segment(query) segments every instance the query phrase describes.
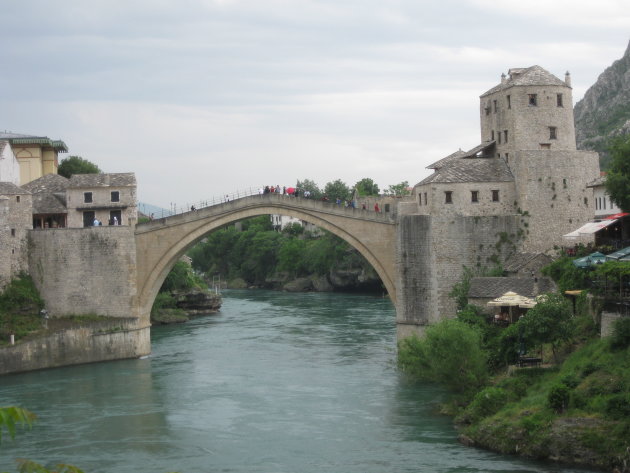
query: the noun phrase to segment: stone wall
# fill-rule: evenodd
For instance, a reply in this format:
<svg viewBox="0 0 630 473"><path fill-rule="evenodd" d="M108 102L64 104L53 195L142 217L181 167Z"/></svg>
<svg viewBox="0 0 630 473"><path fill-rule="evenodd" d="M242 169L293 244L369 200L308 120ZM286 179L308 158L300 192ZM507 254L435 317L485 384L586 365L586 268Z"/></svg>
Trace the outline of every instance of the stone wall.
<svg viewBox="0 0 630 473"><path fill-rule="evenodd" d="M137 317L134 301L136 294L136 251L133 227L123 226L105 226L99 227L34 230L29 232L29 261L30 273L44 301L51 317L69 315L92 314L120 317Z"/></svg>
<svg viewBox="0 0 630 473"><path fill-rule="evenodd" d="M27 233L32 227L32 195L24 190L24 194L11 194L0 197L0 290L21 272L28 272L27 257Z"/></svg>
<svg viewBox="0 0 630 473"><path fill-rule="evenodd" d="M521 220L520 216L497 216L481 217L406 215L399 217L396 264L398 268L397 293L397 321L399 339L416 332L421 333L424 326L437 322L444 318L455 317L457 304L449 294L456 283L460 281L465 267L476 269L501 264L519 249L522 243Z"/></svg>
<svg viewBox="0 0 630 473"><path fill-rule="evenodd" d="M71 365L129 358L136 358L150 353L150 327L138 327L136 319L117 319L105 324L101 323L91 327L80 327L51 334L51 335L0 349L0 375L4 374Z"/></svg>
<svg viewBox="0 0 630 473"><path fill-rule="evenodd" d="M524 150L516 152L510 163L517 185L517 207L529 214L525 251L546 251L554 246L563 244L562 235L571 232L593 218L593 198L592 189L585 186L599 175L599 163L597 153L581 151Z"/></svg>

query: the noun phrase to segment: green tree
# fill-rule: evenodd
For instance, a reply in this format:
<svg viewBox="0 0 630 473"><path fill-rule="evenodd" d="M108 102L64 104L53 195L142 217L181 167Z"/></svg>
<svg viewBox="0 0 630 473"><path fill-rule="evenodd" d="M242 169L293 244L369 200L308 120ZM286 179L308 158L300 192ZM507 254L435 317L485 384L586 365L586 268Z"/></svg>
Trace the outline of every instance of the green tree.
<svg viewBox="0 0 630 473"><path fill-rule="evenodd" d="M79 156L69 156L69 157L61 161L58 168L58 174L69 179L73 174L98 174L102 172L97 165Z"/></svg>
<svg viewBox="0 0 630 473"><path fill-rule="evenodd" d="M314 181L307 179L301 180L303 181L297 180L296 186L300 191L302 195L305 190L307 190L311 193L310 198L316 199L318 200L322 198L322 191Z"/></svg>
<svg viewBox="0 0 630 473"><path fill-rule="evenodd" d="M291 238L286 240L285 240L278 251L278 261L277 268L281 271L289 271L295 278L304 272L305 266L305 262L301 256L305 252L306 246L306 241L296 238Z"/></svg>
<svg viewBox="0 0 630 473"><path fill-rule="evenodd" d="M471 395L484 385L488 377L487 358L486 354L481 347L481 334L478 329L460 321L448 319L427 327L425 338L411 337L401 340L399 347L399 365L404 370L420 378L438 382L443 384L456 393Z"/></svg>
<svg viewBox="0 0 630 473"><path fill-rule="evenodd" d="M188 290L197 287L204 287L203 281L196 275L194 273L190 265L183 261L177 261L165 279L160 290L162 292L166 292L182 290Z"/></svg>
<svg viewBox="0 0 630 473"><path fill-rule="evenodd" d="M560 294L546 294L543 300L539 302L531 309L517 322L516 326L524 341L527 347L539 346L547 343L551 344L554 360L556 357L556 351L559 344L570 339L572 332L572 327L571 323L572 313L571 307L569 301Z"/></svg>
<svg viewBox="0 0 630 473"><path fill-rule="evenodd" d="M611 158L609 170L606 176L605 187L612 200L625 212L630 212L630 134L614 139L609 149Z"/></svg>
<svg viewBox="0 0 630 473"><path fill-rule="evenodd" d="M341 201L348 200L351 196L351 192L348 186L341 180L338 179L332 182L328 182L325 187L324 191L328 198L333 200L338 199L343 200Z"/></svg>
<svg viewBox="0 0 630 473"><path fill-rule="evenodd" d="M399 197L406 196L411 194L411 190L410 190L408 181L404 181L398 184L390 185L384 194Z"/></svg>
<svg viewBox="0 0 630 473"><path fill-rule="evenodd" d="M358 195L362 197L367 196L378 196L380 191L378 186L372 179L368 178L363 178L354 185L354 189L356 189Z"/></svg>

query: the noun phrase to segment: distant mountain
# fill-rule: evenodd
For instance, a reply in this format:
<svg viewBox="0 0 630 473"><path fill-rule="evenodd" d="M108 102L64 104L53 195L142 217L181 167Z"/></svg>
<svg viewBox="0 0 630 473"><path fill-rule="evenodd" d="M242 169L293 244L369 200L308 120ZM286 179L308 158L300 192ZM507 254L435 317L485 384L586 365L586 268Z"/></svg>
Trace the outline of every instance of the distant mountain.
<svg viewBox="0 0 630 473"><path fill-rule="evenodd" d="M607 157L606 148L610 138L623 134L630 133L630 42L623 57L616 61L601 74L595 84L589 88L583 99L576 103L574 110L577 147L584 150L594 150L600 152L601 169L605 170L607 166Z"/></svg>

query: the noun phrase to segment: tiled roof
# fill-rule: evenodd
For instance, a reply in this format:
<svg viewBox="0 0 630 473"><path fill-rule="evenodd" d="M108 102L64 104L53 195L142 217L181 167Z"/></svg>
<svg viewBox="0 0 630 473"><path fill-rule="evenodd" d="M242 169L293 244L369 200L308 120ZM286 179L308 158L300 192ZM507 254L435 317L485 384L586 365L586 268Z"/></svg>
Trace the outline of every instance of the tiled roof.
<svg viewBox="0 0 630 473"><path fill-rule="evenodd" d="M439 169L452 160L461 157L466 154L465 152L460 149L461 150L459 150L444 158L443 158L436 162L426 167L426 169Z"/></svg>
<svg viewBox="0 0 630 473"><path fill-rule="evenodd" d="M20 194L18 195L30 194L30 192L21 188L10 182L0 182L0 195L15 195Z"/></svg>
<svg viewBox="0 0 630 473"><path fill-rule="evenodd" d="M102 174L77 174L71 176L69 188L81 188L104 187L128 187L136 185L135 173L114 173Z"/></svg>
<svg viewBox="0 0 630 473"><path fill-rule="evenodd" d="M509 259L504 266L504 270L508 272L516 272L528 264L528 263L537 258L542 258L546 261L550 263L552 258L542 253L518 253L509 258Z"/></svg>
<svg viewBox="0 0 630 473"><path fill-rule="evenodd" d="M503 159L495 157L489 158L480 158L474 157L466 158L465 157L452 159L441 168L416 185L422 185L430 183L448 183L471 182L513 182L514 178L507 164Z"/></svg>
<svg viewBox="0 0 630 473"><path fill-rule="evenodd" d="M66 214L67 212L65 197L65 193L39 193L33 195L33 214Z"/></svg>
<svg viewBox="0 0 630 473"><path fill-rule="evenodd" d="M555 76L538 65L535 65L527 68L516 68L510 69L508 78L503 82L494 87L483 94L479 97L483 97L508 88L516 86L538 86L540 85L567 86L566 83Z"/></svg>
<svg viewBox="0 0 630 473"><path fill-rule="evenodd" d="M22 187L34 194L43 193L65 192L70 182L67 178L57 174L47 174L22 186Z"/></svg>
<svg viewBox="0 0 630 473"><path fill-rule="evenodd" d="M541 277L536 280L530 277L526 278L498 277L476 277L471 279L468 294L468 298L497 298L509 291L515 292L520 295L532 298L538 295L555 291L556 287L552 280L547 277Z"/></svg>

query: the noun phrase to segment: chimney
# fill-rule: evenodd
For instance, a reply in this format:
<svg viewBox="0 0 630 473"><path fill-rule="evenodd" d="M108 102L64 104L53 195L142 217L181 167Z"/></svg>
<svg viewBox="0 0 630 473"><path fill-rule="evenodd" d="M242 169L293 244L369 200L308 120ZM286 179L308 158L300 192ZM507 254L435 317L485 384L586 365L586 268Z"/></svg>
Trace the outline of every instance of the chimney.
<svg viewBox="0 0 630 473"><path fill-rule="evenodd" d="M571 87L571 77L569 72L568 70L565 74L565 82L567 86Z"/></svg>

